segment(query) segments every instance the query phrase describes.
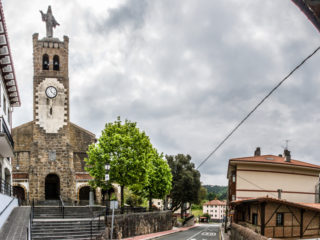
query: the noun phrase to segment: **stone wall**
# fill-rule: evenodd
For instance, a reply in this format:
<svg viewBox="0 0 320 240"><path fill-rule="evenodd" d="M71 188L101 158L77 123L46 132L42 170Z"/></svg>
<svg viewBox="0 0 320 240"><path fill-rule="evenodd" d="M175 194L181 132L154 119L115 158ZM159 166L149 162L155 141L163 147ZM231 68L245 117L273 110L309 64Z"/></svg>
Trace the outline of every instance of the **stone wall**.
<svg viewBox="0 0 320 240"><path fill-rule="evenodd" d="M113 239L119 239L136 236L158 232L170 230L172 229L172 211L162 211L160 212L154 212L138 213L118 215L115 216L114 222ZM103 240L110 239L111 216L109 216L106 222L107 227L104 233L97 239Z"/></svg>
<svg viewBox="0 0 320 240"><path fill-rule="evenodd" d="M267 240L268 238L261 235L248 228L242 226L234 223L232 223L231 226L231 240Z"/></svg>

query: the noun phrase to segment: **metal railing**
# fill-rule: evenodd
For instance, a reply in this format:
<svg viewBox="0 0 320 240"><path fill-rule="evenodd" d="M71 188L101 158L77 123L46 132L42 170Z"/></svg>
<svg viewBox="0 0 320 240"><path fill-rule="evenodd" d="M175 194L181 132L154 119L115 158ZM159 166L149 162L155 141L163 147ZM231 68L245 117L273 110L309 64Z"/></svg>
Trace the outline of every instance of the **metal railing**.
<svg viewBox="0 0 320 240"><path fill-rule="evenodd" d="M13 149L14 147L14 142L11 134L3 117L1 117L1 132L6 134L7 137L12 147Z"/></svg>
<svg viewBox="0 0 320 240"><path fill-rule="evenodd" d="M102 218L100 217L105 215L105 211L104 210L96 214L92 213L92 217L89 224L90 224L90 239L92 240L93 238L92 239L93 235L92 237L93 233L93 220L94 222L95 218L98 218L98 231L100 231L100 227L101 223L100 224L101 219Z"/></svg>
<svg viewBox="0 0 320 240"><path fill-rule="evenodd" d="M32 227L34 215L34 198L31 203L29 200L29 203L31 207L30 213L29 216L29 226L27 228L27 235L26 239L28 240L32 240Z"/></svg>
<svg viewBox="0 0 320 240"><path fill-rule="evenodd" d="M3 179L1 179L0 188L0 193L10 196L12 196L12 185L7 181Z"/></svg>
<svg viewBox="0 0 320 240"><path fill-rule="evenodd" d="M63 200L60 194L59 196L59 206L62 216L63 219L64 217L64 212L65 208Z"/></svg>

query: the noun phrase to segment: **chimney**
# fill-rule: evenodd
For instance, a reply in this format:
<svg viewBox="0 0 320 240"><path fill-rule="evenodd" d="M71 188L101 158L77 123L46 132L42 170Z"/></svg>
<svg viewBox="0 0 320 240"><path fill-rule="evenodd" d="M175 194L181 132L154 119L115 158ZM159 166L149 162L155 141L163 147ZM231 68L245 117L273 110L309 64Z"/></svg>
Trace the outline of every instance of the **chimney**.
<svg viewBox="0 0 320 240"><path fill-rule="evenodd" d="M283 157L283 155L281 154L278 155L279 157Z"/></svg>
<svg viewBox="0 0 320 240"><path fill-rule="evenodd" d="M287 149L285 149L284 152L285 161L288 162L292 161L291 160L291 155L289 150Z"/></svg>
<svg viewBox="0 0 320 240"><path fill-rule="evenodd" d="M278 189L277 191L278 193L278 199L282 199L281 198L282 189Z"/></svg>
<svg viewBox="0 0 320 240"><path fill-rule="evenodd" d="M261 151L260 147L257 147L254 153L254 156L261 156Z"/></svg>

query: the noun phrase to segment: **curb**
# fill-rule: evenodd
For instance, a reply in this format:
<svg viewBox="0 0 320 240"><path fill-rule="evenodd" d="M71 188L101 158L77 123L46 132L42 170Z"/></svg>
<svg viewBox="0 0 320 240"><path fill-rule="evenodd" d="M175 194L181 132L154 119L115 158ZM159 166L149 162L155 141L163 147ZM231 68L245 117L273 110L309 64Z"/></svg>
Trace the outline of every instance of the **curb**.
<svg viewBox="0 0 320 240"><path fill-rule="evenodd" d="M143 235L128 238L122 239L125 240L145 240L156 239L160 237L168 235L179 232L182 232L190 229L196 227L196 225L194 225L190 227L182 227L177 229L165 231L163 232L154 233Z"/></svg>

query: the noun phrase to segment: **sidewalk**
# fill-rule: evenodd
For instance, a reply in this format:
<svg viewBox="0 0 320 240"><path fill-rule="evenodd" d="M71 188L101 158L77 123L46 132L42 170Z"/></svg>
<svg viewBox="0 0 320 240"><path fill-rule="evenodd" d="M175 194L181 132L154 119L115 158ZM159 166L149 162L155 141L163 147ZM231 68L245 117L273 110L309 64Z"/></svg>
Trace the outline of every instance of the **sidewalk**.
<svg viewBox="0 0 320 240"><path fill-rule="evenodd" d="M127 238L123 239L126 240L143 240L152 239L158 237L164 236L170 234L178 232L180 232L188 230L197 226L198 225L193 225L195 226L187 227L181 227L179 228L173 227L173 229L171 230L160 232L149 234L143 235Z"/></svg>

